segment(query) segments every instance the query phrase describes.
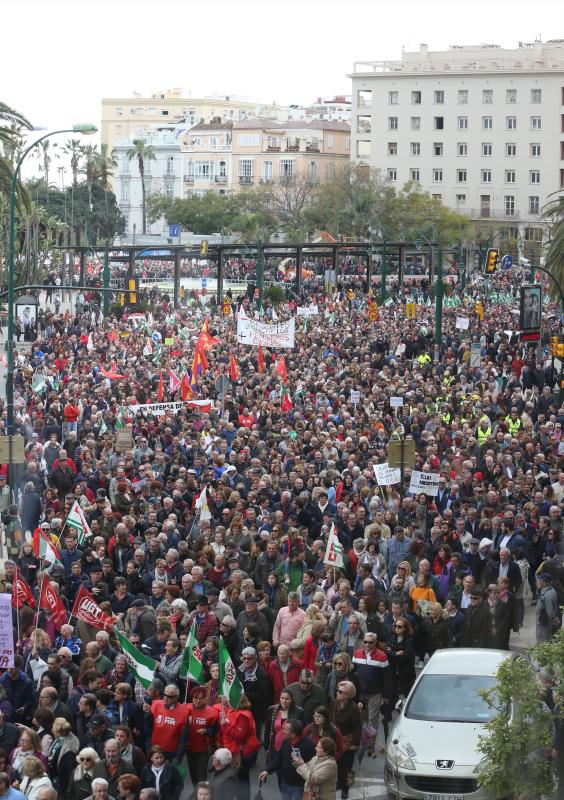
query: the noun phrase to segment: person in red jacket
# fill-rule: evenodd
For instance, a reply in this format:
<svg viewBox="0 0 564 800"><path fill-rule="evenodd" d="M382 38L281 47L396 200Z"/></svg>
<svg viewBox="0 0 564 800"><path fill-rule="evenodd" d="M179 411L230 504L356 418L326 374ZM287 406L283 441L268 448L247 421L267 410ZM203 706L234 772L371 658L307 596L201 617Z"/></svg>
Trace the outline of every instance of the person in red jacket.
<svg viewBox="0 0 564 800"><path fill-rule="evenodd" d="M215 737L219 726L219 710L206 704L206 688L202 686L196 686L191 693L192 702L187 705L187 716L189 731L187 751L187 759L189 772L194 786L206 779L209 754L211 742Z"/></svg>
<svg viewBox="0 0 564 800"><path fill-rule="evenodd" d="M179 763L183 757L188 739L190 728L187 724L188 714L188 706L178 702L179 690L177 686L173 684L165 686L163 699L153 701L150 708L152 720L152 727L151 746L161 746L168 760Z"/></svg>
<svg viewBox="0 0 564 800"><path fill-rule="evenodd" d="M199 645L203 647L207 638L218 634L219 626L216 615L208 610L209 605L206 595L198 597L196 604L196 610L190 616L188 623L190 629L194 620L196 624L196 633Z"/></svg>
<svg viewBox="0 0 564 800"><path fill-rule="evenodd" d="M65 423L65 429L67 434L72 431L76 431L80 414L80 410L76 402L71 397L64 407L63 412Z"/></svg>
<svg viewBox="0 0 564 800"><path fill-rule="evenodd" d="M250 779L249 775L256 762L261 745L256 734L256 726L251 710L251 704L246 695L242 695L240 700L238 709L232 709L229 705L227 698L222 698L222 703L215 706L219 713L218 746L227 748L231 752L234 759L240 757L241 761L239 772L239 779L241 786L238 800L249 800L250 792Z"/></svg>
<svg viewBox="0 0 564 800"><path fill-rule="evenodd" d="M268 670L269 677L273 687L273 704L279 703L280 693L284 687L290 684L298 681L300 672L304 665L302 661L292 656L291 651L289 646L285 644L280 644L276 653L278 657L270 663Z"/></svg>

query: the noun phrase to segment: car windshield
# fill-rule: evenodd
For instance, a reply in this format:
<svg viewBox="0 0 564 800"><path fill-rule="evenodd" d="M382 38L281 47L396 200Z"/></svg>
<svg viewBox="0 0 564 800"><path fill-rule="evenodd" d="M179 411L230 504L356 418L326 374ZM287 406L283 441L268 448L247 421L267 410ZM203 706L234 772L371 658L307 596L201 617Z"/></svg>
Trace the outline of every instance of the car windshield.
<svg viewBox="0 0 564 800"><path fill-rule="evenodd" d="M408 703L404 714L405 718L418 720L469 723L485 723L491 720L495 714L494 709L489 708L479 693L482 690L489 690L495 686L496 682L495 676L429 674L422 677Z"/></svg>

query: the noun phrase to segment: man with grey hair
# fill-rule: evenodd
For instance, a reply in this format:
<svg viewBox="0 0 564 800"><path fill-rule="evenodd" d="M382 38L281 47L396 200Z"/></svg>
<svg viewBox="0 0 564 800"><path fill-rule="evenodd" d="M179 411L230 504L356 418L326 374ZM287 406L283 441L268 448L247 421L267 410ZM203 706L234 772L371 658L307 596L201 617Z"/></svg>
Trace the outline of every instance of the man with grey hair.
<svg viewBox="0 0 564 800"><path fill-rule="evenodd" d="M209 782L214 800L233 800L239 796L240 792L240 786L236 770L232 764L232 753L226 748L219 748L212 754L212 762L213 770L208 771Z"/></svg>
<svg viewBox="0 0 564 800"><path fill-rule="evenodd" d="M261 738L262 727L265 721L270 698L271 685L265 670L258 663L258 656L254 647L245 647L241 654L241 665L238 669L240 679L244 692L251 704L253 716L256 724L257 738Z"/></svg>
<svg viewBox="0 0 564 800"><path fill-rule="evenodd" d="M93 779L101 778L108 782L108 792L111 797L119 797L118 784L119 779L122 775L134 773L134 769L132 763L121 758L119 742L114 738L107 740L104 745L104 759L97 761L92 770Z"/></svg>
<svg viewBox="0 0 564 800"><path fill-rule="evenodd" d="M178 702L180 692L176 684L169 684L165 686L163 697L152 702L150 709L152 720L152 731L151 742L152 746L158 746L163 749L168 760L179 763L185 754L190 728L188 721L188 706Z"/></svg>

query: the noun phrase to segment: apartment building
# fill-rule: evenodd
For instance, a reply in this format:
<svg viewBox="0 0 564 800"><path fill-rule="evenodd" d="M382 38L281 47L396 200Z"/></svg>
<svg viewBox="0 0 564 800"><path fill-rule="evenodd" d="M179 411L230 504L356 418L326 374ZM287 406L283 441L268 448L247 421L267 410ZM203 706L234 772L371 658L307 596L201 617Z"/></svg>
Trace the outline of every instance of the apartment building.
<svg viewBox="0 0 564 800"><path fill-rule="evenodd" d="M340 122L290 120L282 123L255 119L235 123L198 125L186 132L182 138L184 195L191 193L201 194L211 190L222 193L235 192L277 179L301 176L313 181L329 180L334 175L339 163L348 162L350 153L350 125Z"/></svg>
<svg viewBox="0 0 564 800"><path fill-rule="evenodd" d="M155 128L178 125L183 122L187 128L200 123L208 123L214 120L224 123L260 117L282 120L288 118L288 108L275 103L265 104L255 102L234 96L215 95L210 97L194 98L187 96L179 87L169 90L156 92L149 97L144 97L136 93L132 97L110 98L102 98L101 142L108 145L111 152L117 142L149 135Z"/></svg>
<svg viewBox="0 0 564 800"><path fill-rule="evenodd" d="M352 75L352 160L382 170L387 180L399 189L408 181L417 181L423 189L458 211L478 220L495 220L523 240L540 240L543 234L542 209L551 194L564 187L564 39L520 44L515 49L503 49L497 45L455 46L446 51L431 51L423 44L418 52L404 52L400 61L355 62Z"/></svg>

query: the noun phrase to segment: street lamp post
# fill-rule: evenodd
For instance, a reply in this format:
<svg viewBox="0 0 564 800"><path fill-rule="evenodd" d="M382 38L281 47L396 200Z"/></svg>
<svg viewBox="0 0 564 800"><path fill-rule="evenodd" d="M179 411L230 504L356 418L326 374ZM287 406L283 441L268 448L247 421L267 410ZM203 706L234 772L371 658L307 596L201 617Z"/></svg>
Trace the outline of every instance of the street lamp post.
<svg viewBox="0 0 564 800"><path fill-rule="evenodd" d="M7 299L7 365L6 388L7 410L7 431L9 439L9 460L8 467L10 471L12 458L12 438L14 434L14 349L13 345L14 329L14 276L15 244L15 204L17 189L18 176L23 162L28 153L42 141L52 136L65 133L72 133L91 134L97 132L97 127L89 124L76 124L71 128L54 131L43 135L27 147L19 157L14 168L11 183L9 202L9 229L8 252Z"/></svg>

